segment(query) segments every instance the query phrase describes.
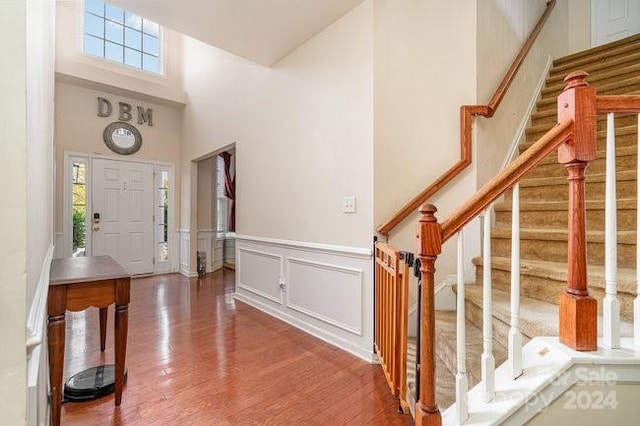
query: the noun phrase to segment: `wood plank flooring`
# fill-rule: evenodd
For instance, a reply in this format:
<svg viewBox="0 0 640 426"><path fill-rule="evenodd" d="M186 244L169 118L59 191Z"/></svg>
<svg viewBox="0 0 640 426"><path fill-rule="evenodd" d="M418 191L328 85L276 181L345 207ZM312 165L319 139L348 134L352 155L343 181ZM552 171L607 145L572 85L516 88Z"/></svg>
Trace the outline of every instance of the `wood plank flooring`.
<svg viewBox="0 0 640 426"><path fill-rule="evenodd" d="M414 423L410 416L396 414L397 401L390 395L380 366L370 364L233 299L234 271L225 270L210 274L202 279L189 279L176 274L132 280L127 356L128 378L120 408L113 406L113 394L95 401L64 403L62 409L62 425L409 425ZM65 359L65 380L73 374L86 368L113 362L113 308L110 308L106 352L100 353L97 308L78 313L67 313L67 333Z"/></svg>

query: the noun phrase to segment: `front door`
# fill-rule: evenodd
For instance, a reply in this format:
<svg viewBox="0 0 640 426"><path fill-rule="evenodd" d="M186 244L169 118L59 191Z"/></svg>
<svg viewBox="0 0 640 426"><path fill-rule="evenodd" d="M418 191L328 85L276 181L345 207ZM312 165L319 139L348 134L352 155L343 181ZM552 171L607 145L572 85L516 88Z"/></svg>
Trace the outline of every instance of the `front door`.
<svg viewBox="0 0 640 426"><path fill-rule="evenodd" d="M596 46L612 42L632 35L640 32L640 0L592 0L592 46Z"/></svg>
<svg viewBox="0 0 640 426"><path fill-rule="evenodd" d="M92 221L93 255L110 255L132 274L153 273L154 242L153 225L154 199L153 184L154 166L149 164L112 160L94 159L93 166L92 214L90 218Z"/></svg>

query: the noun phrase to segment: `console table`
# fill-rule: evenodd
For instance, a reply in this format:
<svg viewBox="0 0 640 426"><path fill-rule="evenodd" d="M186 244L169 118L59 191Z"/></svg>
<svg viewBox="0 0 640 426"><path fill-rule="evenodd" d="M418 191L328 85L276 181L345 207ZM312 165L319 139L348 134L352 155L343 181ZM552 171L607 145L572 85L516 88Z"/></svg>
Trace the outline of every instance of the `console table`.
<svg viewBox="0 0 640 426"><path fill-rule="evenodd" d="M100 308L100 326L101 350L104 351L105 343L107 311L108 306L115 302L115 405L119 406L121 402L124 378L128 322L128 306L130 298L130 274L109 256L97 256L93 257L64 258L52 260L48 298L48 341L51 395L51 424L58 426L60 421L65 342L65 311L81 311L92 306Z"/></svg>

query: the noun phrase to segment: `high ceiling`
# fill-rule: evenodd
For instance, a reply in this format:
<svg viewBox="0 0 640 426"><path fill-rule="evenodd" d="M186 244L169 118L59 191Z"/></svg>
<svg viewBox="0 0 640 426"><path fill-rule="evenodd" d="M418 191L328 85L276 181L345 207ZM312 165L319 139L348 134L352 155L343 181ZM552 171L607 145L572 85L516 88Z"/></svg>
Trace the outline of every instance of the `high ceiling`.
<svg viewBox="0 0 640 426"><path fill-rule="evenodd" d="M272 65L318 33L364 0L108 0L108 2L155 21L164 26L225 50L264 65Z"/></svg>

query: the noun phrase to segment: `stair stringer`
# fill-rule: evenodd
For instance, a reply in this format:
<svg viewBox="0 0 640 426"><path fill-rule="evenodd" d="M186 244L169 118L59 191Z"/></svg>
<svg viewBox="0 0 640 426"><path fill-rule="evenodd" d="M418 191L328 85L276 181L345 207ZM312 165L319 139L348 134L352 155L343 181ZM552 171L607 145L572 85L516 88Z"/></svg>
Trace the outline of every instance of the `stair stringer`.
<svg viewBox="0 0 640 426"><path fill-rule="evenodd" d="M620 349L613 350L602 347L600 341L597 352L576 352L560 343L557 337L535 337L523 347L523 374L516 381L510 378L511 369L508 360L496 369L495 386L496 391L494 399L488 403L482 402L480 383L468 392L469 410L469 418L462 424L475 426L504 425L522 425L533 419L574 386L581 383L600 383L611 384L611 378L615 377L615 384L626 383L640 384L640 348L634 346L632 338L622 338ZM442 425L459 425L454 404L442 414Z"/></svg>

